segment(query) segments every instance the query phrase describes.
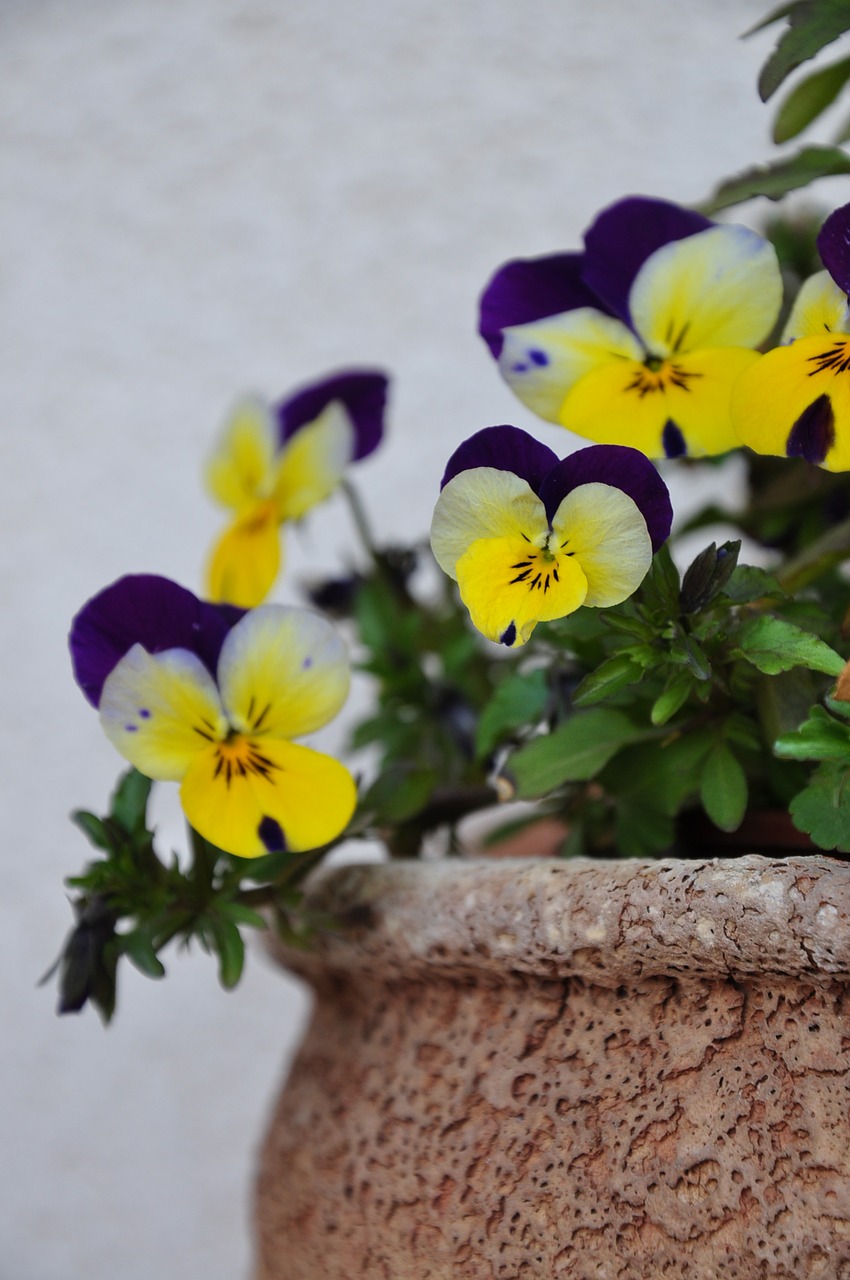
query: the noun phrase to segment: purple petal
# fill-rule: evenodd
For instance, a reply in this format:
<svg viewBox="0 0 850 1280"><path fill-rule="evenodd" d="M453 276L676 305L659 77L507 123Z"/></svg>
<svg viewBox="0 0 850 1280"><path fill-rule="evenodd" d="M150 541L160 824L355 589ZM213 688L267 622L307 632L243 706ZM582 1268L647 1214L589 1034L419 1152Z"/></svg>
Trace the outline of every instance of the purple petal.
<svg viewBox="0 0 850 1280"><path fill-rule="evenodd" d="M580 450L562 461L549 473L539 493L551 521L564 496L580 485L597 482L617 487L634 501L644 516L654 552L658 549L669 535L673 511L667 487L655 468L645 455L630 447L613 445L595 445Z"/></svg>
<svg viewBox="0 0 850 1280"><path fill-rule="evenodd" d="M817 237L817 245L823 264L838 287L846 294L850 294L850 203L834 211L825 221Z"/></svg>
<svg viewBox="0 0 850 1280"><path fill-rule="evenodd" d="M626 323L631 324L628 298L632 284L640 268L649 256L663 245L685 238L709 228L714 224L702 215L667 201L632 195L602 211L586 233L583 278L586 284L614 314Z"/></svg>
<svg viewBox="0 0 850 1280"><path fill-rule="evenodd" d="M358 460L366 456L376 448L382 437L389 379L382 372L375 370L343 370L301 388L279 404L276 409L280 430L280 444L284 443L301 427L311 422L334 400L343 402L352 419L356 436L353 460Z"/></svg>
<svg viewBox="0 0 850 1280"><path fill-rule="evenodd" d="M502 352L502 330L508 327L533 321L584 306L600 307L599 301L581 280L582 253L564 253L530 259L518 259L508 262L496 272L482 294L479 306L479 331L496 360Z"/></svg>
<svg viewBox="0 0 850 1280"><path fill-rule="evenodd" d="M104 682L117 663L135 643L141 643L151 654L178 647L197 654L214 677L222 644L228 632L246 611L230 606L205 603L172 581L155 575L128 575L116 581L86 603L73 620L69 637L69 645L75 677L88 700L98 706Z"/></svg>
<svg viewBox="0 0 850 1280"><path fill-rule="evenodd" d="M510 471L526 480L534 492L538 492L546 476L558 462L557 454L524 431L509 425L484 428L462 443L449 459L441 484L441 489L456 475L463 471L479 467Z"/></svg>

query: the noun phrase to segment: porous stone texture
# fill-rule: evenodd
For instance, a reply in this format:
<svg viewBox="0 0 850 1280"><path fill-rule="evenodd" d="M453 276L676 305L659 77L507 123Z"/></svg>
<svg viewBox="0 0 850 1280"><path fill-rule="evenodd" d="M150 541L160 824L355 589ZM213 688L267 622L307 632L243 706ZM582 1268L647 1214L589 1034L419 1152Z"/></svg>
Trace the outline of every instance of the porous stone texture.
<svg viewBox="0 0 850 1280"><path fill-rule="evenodd" d="M776 860L754 856L720 861L417 864L341 869L322 878L311 891L312 903L342 921L304 954L280 949L280 958L316 988L315 1018L267 1132L258 1185L258 1280L549 1280L644 1280L648 1277L744 1280L850 1280L850 866L822 857Z"/></svg>

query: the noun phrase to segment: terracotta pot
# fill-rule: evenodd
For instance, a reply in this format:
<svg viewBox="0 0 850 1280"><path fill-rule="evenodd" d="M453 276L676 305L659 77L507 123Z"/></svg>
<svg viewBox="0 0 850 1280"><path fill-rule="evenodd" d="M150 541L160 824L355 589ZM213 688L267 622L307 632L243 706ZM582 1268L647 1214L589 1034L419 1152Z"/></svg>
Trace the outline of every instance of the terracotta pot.
<svg viewBox="0 0 850 1280"><path fill-rule="evenodd" d="M305 953L280 950L282 962L308 979L317 992L314 1019L273 1118L262 1155L257 1204L259 1280L649 1280L715 1280L846 1280L850 1271L850 866L822 856L782 859L748 856L739 859L695 861L412 863L339 869L326 875L313 890L312 902L348 922Z"/></svg>

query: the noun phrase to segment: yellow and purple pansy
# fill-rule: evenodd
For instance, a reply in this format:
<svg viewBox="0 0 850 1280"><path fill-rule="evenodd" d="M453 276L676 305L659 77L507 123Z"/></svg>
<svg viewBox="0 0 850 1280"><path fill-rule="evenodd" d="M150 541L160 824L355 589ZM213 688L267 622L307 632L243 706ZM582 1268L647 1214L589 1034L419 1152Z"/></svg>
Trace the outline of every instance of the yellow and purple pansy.
<svg viewBox="0 0 850 1280"><path fill-rule="evenodd" d="M741 441L759 453L801 458L832 471L850 470L850 260L850 205L844 205L827 218L816 240L825 269L804 281L782 333L782 344L761 357L738 381L732 399L733 424Z"/></svg>
<svg viewBox="0 0 850 1280"><path fill-rule="evenodd" d="M526 643L537 623L564 617L583 605L603 607L620 603L637 589L649 568L653 554L669 535L673 513L667 488L650 461L640 451L624 446L596 444L563 459L522 430L508 425L483 429L461 445L449 460L432 521L431 545L439 566L456 581L475 627L489 639L511 647Z"/></svg>
<svg viewBox="0 0 850 1280"><path fill-rule="evenodd" d="M585 235L585 251L510 261L495 274L481 297L479 330L515 395L539 416L598 442L633 446L652 458L718 454L740 444L730 422L729 403L733 383L758 357L754 349L768 337L781 311L782 283L775 251L760 235L744 227L715 225L702 215L668 202L646 197L629 197L601 212Z"/></svg>
<svg viewBox="0 0 850 1280"><path fill-rule="evenodd" d="M299 519L338 488L348 465L369 455L382 439L388 380L384 374L374 370L349 370L335 373L304 387L275 406L248 396L234 407L207 467L206 481L213 498L233 512L233 519L214 547L208 567L207 588L211 599L247 608L261 603L273 585L281 564L280 524Z"/></svg>
<svg viewBox="0 0 850 1280"><path fill-rule="evenodd" d="M99 709L103 730L122 756L150 779L179 781L182 807L191 826L214 845L246 859L277 851L299 852L324 845L343 832L356 806L356 787L350 774L337 760L291 740L321 728L340 710L348 694L350 674L345 647L329 622L311 611L271 604L249 611L204 602L173 582L155 575L131 575L118 580L87 602L73 621L69 641L75 676L88 700Z"/></svg>

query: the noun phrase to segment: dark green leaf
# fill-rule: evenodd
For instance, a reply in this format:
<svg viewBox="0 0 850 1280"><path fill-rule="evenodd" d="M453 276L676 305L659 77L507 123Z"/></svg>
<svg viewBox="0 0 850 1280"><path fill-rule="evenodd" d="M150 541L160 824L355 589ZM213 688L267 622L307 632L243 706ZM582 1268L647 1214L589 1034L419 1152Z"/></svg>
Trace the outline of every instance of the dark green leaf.
<svg viewBox="0 0 850 1280"><path fill-rule="evenodd" d="M792 0L782 4L772 11L763 19L743 33L743 38L746 38L764 29L787 16L797 7L801 0Z"/></svg>
<svg viewBox="0 0 850 1280"><path fill-rule="evenodd" d="M616 848L619 855L625 857L654 857L669 849L674 839L674 823L669 815L649 804L636 801L622 801L616 806L615 823Z"/></svg>
<svg viewBox="0 0 850 1280"><path fill-rule="evenodd" d="M771 164L756 166L721 183L710 198L699 206L703 213L710 215L758 196L777 201L790 192L806 186L820 178L850 174L850 156L836 146L808 146Z"/></svg>
<svg viewBox="0 0 850 1280"><path fill-rule="evenodd" d="M746 809L748 793L747 779L742 766L725 743L720 741L713 747L704 763L700 789L700 797L704 808L711 821L722 830L729 832L736 830L742 821Z"/></svg>
<svg viewBox="0 0 850 1280"><path fill-rule="evenodd" d="M239 929L232 921L215 914L209 920L216 950L219 957L219 976L222 986L229 990L235 987L239 981L244 966L245 948Z"/></svg>
<svg viewBox="0 0 850 1280"><path fill-rule="evenodd" d="M268 927L268 922L260 913L239 902L231 901L229 902L220 902L218 908L221 915L229 919L235 924L263 930Z"/></svg>
<svg viewBox="0 0 850 1280"><path fill-rule="evenodd" d="M601 701L629 685L641 680L644 674L644 664L635 662L628 652L622 652L609 658L580 682L573 695L573 703L578 706L588 706Z"/></svg>
<svg viewBox="0 0 850 1280"><path fill-rule="evenodd" d="M147 804L153 782L135 769L130 769L120 780L111 800L111 815L128 833L132 834L145 829Z"/></svg>
<svg viewBox="0 0 850 1280"><path fill-rule="evenodd" d="M373 810L379 823L399 823L408 820L424 808L431 796L438 781L437 771L429 768L418 769L408 765L399 765L388 768L376 779L363 798L361 806L364 811Z"/></svg>
<svg viewBox="0 0 850 1280"><path fill-rule="evenodd" d="M649 571L639 591L640 600L650 612L662 617L673 618L678 613L678 601L680 586L679 574L666 544L655 554Z"/></svg>
<svg viewBox="0 0 850 1280"><path fill-rule="evenodd" d="M137 969L148 977L155 978L160 978L164 976L166 971L158 956L147 931L140 929L136 929L121 936L120 941L122 950Z"/></svg>
<svg viewBox="0 0 850 1280"><path fill-rule="evenodd" d="M735 570L741 545L740 540L726 542L719 549L713 542L699 554L687 569L682 580L679 602L681 611L685 613L696 612L705 608L726 585Z"/></svg>
<svg viewBox="0 0 850 1280"><path fill-rule="evenodd" d="M501 742L520 728L534 726L543 714L549 692L545 673L541 668L527 673L511 675L498 685L490 701L480 715L476 732L476 754L479 759L487 756Z"/></svg>
<svg viewBox="0 0 850 1280"><path fill-rule="evenodd" d="M685 634L682 639L682 644L688 668L699 681L706 681L711 678L712 670L710 662L703 649L693 636Z"/></svg>
<svg viewBox="0 0 850 1280"><path fill-rule="evenodd" d="M844 667L844 659L821 639L783 619L767 616L762 616L744 624L738 635L734 656L744 658L762 672L771 676L800 665L836 677Z"/></svg>
<svg viewBox="0 0 850 1280"><path fill-rule="evenodd" d="M808 760L842 760L850 768L850 726L835 719L819 705L811 709L808 717L797 730L783 735L774 744L775 754L781 758Z"/></svg>
<svg viewBox="0 0 850 1280"><path fill-rule="evenodd" d="M773 141L780 145L796 136L809 126L836 98L850 76L850 57L840 61L813 73L797 84L781 105L773 125Z"/></svg>
<svg viewBox="0 0 850 1280"><path fill-rule="evenodd" d="M109 832L102 819L87 811L79 810L71 813L71 820L83 831L94 846L104 851L110 852L114 848Z"/></svg>
<svg viewBox="0 0 850 1280"><path fill-rule="evenodd" d="M790 814L796 827L811 836L812 840L823 849L850 852L850 772L846 766L833 762L824 762L817 767L808 785L791 801Z"/></svg>
<svg viewBox="0 0 850 1280"><path fill-rule="evenodd" d="M646 736L646 731L636 728L627 716L615 709L596 708L576 713L551 734L540 737L515 752L509 762L509 769L517 784L518 796L525 799L539 796L568 781L583 781L593 778L614 755L625 746Z"/></svg>
<svg viewBox="0 0 850 1280"><path fill-rule="evenodd" d="M735 604L749 603L763 598L781 595L781 590L774 576L760 567L747 565L738 565L724 588L724 595Z"/></svg>
<svg viewBox="0 0 850 1280"><path fill-rule="evenodd" d="M762 68L758 83L759 93L763 101L767 101L790 73L844 33L850 28L850 3L846 0L802 0L788 12L789 27L782 35L775 49Z"/></svg>
<svg viewBox="0 0 850 1280"><path fill-rule="evenodd" d="M653 725L660 726L665 724L681 709L693 688L693 679L688 671L677 671L671 675L663 691L654 704L651 711L651 720Z"/></svg>

